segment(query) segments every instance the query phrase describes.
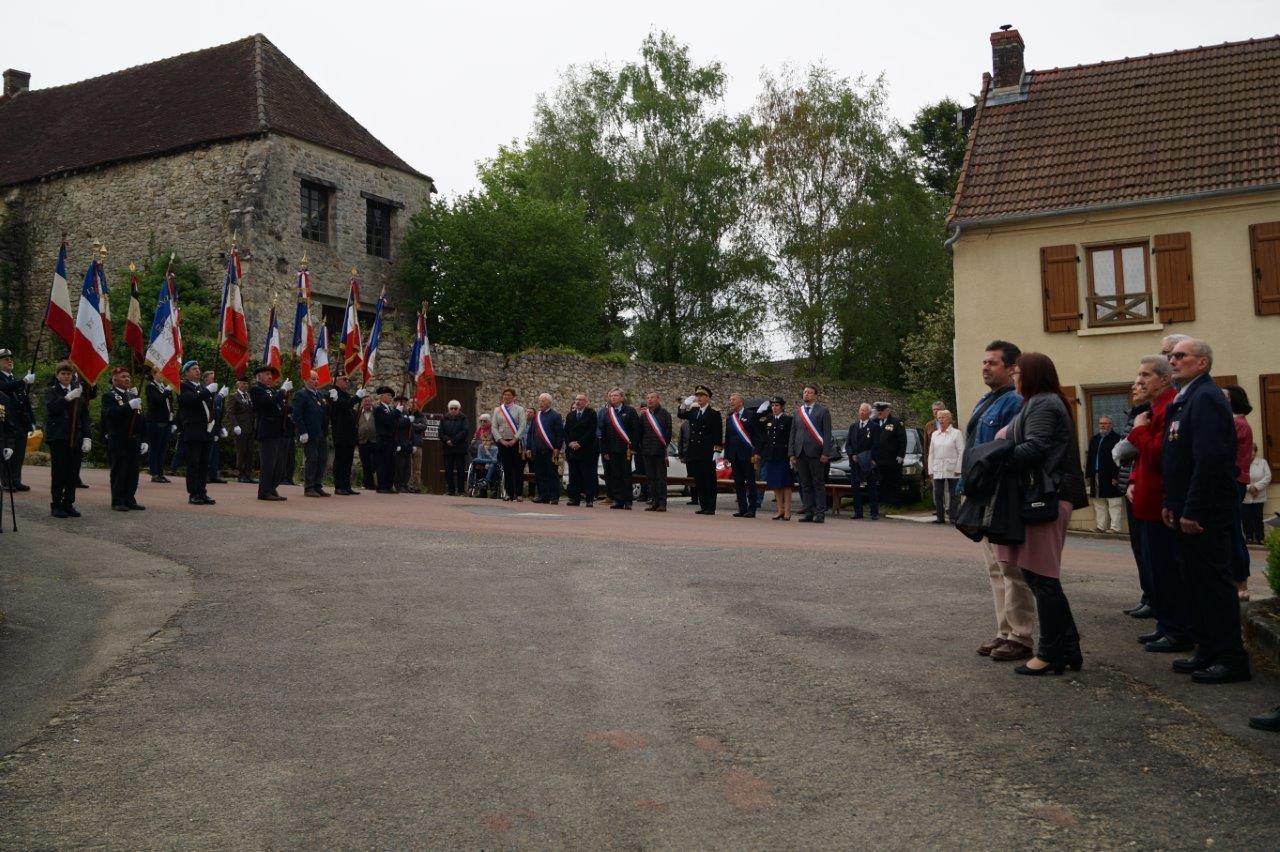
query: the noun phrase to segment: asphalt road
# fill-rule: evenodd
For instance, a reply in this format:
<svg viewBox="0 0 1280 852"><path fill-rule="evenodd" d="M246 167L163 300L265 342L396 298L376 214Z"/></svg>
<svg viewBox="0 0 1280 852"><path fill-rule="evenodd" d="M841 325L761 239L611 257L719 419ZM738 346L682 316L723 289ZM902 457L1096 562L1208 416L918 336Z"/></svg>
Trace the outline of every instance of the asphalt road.
<svg viewBox="0 0 1280 852"><path fill-rule="evenodd" d="M662 515L402 495L257 504L251 486L214 486L216 508L185 507L180 484L144 487L147 513L108 513L102 473L91 472L81 520L53 527L40 486L18 504L22 533L0 537L0 594L11 621L0 633L3 677L33 669L12 631L30 623L12 589L57 574L85 587L103 558L134 593L103 602L100 617L133 604L132 643L0 763L0 848L423 848L427 847L922 848L1280 848L1280 737L1248 730L1245 716L1280 700L1280 679L1222 687L1197 686L1167 671L1168 657L1143 653L1132 640L1140 625L1118 614L1136 595L1127 544L1071 539L1064 581L1084 637L1085 669L1063 678L1021 678L973 653L992 630L989 590L974 546L949 529L898 521L830 521L822 527L693 515L683 504ZM74 529L82 554L44 545L50 533ZM63 677L51 654L44 659L50 689ZM143 607L136 595L163 588Z"/></svg>

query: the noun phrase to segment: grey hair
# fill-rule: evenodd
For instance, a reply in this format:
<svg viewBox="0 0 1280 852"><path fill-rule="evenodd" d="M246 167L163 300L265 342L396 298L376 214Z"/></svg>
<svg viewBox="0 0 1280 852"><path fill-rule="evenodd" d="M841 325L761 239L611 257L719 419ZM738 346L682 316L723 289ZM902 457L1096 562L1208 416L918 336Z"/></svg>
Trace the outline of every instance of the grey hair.
<svg viewBox="0 0 1280 852"><path fill-rule="evenodd" d="M1188 335L1177 333L1162 337L1161 344L1162 349L1166 346L1172 347L1183 341L1193 339Z"/></svg>
<svg viewBox="0 0 1280 852"><path fill-rule="evenodd" d="M1139 361L1142 366L1150 367L1153 373L1162 378L1168 379L1171 374L1171 368L1168 359L1160 354L1143 356Z"/></svg>
<svg viewBox="0 0 1280 852"><path fill-rule="evenodd" d="M1188 338L1191 342L1190 348L1192 355L1206 358L1208 363L1208 368L1212 369L1214 358L1213 350L1205 340Z"/></svg>
<svg viewBox="0 0 1280 852"><path fill-rule="evenodd" d="M461 408L461 403L457 400L450 400L447 405L447 409Z"/></svg>
<svg viewBox="0 0 1280 852"><path fill-rule="evenodd" d="M541 400L545 398L548 402L554 402L553 398L551 394L545 392L538 395L538 399Z"/></svg>
<svg viewBox="0 0 1280 852"><path fill-rule="evenodd" d="M945 410L945 403L940 400L935 400L931 405L931 407L936 406L941 409Z"/></svg>
<svg viewBox="0 0 1280 852"><path fill-rule="evenodd" d="M612 387L607 393L607 395L611 395L616 392L620 395L626 396L620 387Z"/></svg>

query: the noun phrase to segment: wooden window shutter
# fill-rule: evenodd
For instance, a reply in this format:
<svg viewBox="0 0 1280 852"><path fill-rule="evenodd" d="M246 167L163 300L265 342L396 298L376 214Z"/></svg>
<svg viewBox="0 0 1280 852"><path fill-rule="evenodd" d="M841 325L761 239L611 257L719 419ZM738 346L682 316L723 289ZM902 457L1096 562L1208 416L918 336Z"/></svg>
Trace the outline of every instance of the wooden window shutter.
<svg viewBox="0 0 1280 852"><path fill-rule="evenodd" d="M1263 433L1258 443L1261 456L1271 465L1273 472L1280 474L1280 374L1260 375L1261 406Z"/></svg>
<svg viewBox="0 0 1280 852"><path fill-rule="evenodd" d="M1077 396L1077 390L1076 386L1061 386L1062 393L1066 398L1069 404L1069 411L1074 422L1078 425L1079 419L1078 411L1080 402Z"/></svg>
<svg viewBox="0 0 1280 852"><path fill-rule="evenodd" d="M1215 382L1220 388L1224 388L1229 385L1239 385L1238 378L1236 375L1227 374L1229 375L1219 375L1213 377Z"/></svg>
<svg viewBox="0 0 1280 852"><path fill-rule="evenodd" d="M1189 232L1155 235L1152 250L1155 255L1159 320L1165 323L1186 322L1195 320L1195 305L1191 258L1191 236Z"/></svg>
<svg viewBox="0 0 1280 852"><path fill-rule="evenodd" d="M1280 221L1250 225L1251 254L1255 303L1255 313L1259 315L1280 315Z"/></svg>
<svg viewBox="0 0 1280 852"><path fill-rule="evenodd" d="M1081 316L1079 302L1077 265L1079 261L1075 245L1041 247L1041 262L1044 330L1051 333L1072 331L1080 328Z"/></svg>

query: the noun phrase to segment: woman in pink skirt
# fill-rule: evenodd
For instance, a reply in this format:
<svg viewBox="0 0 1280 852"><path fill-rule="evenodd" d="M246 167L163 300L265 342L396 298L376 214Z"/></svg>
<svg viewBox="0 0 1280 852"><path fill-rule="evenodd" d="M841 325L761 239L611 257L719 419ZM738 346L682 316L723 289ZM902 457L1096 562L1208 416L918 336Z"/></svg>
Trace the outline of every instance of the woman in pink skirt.
<svg viewBox="0 0 1280 852"><path fill-rule="evenodd" d="M1024 484L1042 470L1046 478L1043 489L1054 492L1059 501L1056 518L1026 524L1023 544L996 546L996 557L1000 562L1020 568L1036 600L1040 634L1035 657L1014 670L1021 675L1061 674L1068 667L1078 671L1082 665L1079 636L1060 578L1062 552L1072 508L1071 493L1082 478L1073 422L1053 361L1043 353L1023 353L1013 369L1018 392L1025 401L1019 415L998 435L1014 441L1012 460Z"/></svg>

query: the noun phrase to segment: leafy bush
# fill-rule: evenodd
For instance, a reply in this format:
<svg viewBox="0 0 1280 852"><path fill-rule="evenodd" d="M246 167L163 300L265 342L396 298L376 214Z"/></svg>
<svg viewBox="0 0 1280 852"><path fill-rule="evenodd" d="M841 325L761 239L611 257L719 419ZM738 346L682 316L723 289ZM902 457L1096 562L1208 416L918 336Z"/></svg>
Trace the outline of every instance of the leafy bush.
<svg viewBox="0 0 1280 852"><path fill-rule="evenodd" d="M1266 539L1266 545L1268 549L1268 554L1266 562L1265 575L1269 585L1275 595L1280 596L1280 528L1272 528Z"/></svg>

